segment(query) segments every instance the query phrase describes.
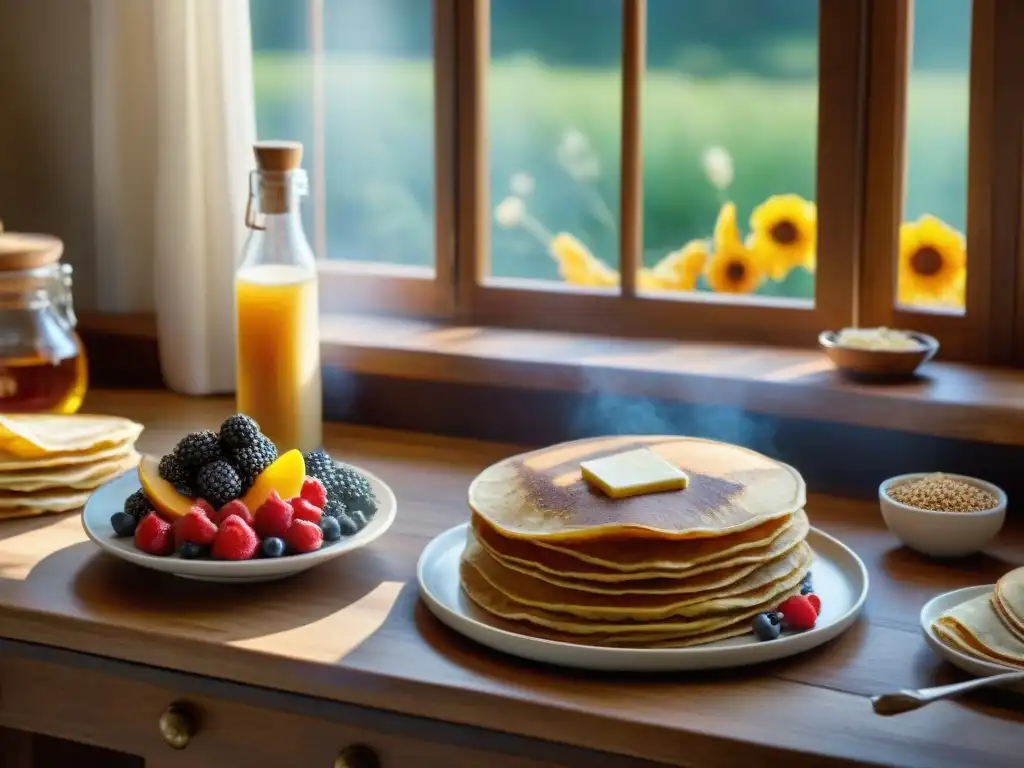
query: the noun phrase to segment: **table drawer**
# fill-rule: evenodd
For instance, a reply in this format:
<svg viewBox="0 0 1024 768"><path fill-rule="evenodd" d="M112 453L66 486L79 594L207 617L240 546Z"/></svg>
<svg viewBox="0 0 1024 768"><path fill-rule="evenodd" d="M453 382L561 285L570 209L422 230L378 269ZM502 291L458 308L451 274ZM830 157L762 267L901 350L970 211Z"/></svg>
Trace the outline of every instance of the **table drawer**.
<svg viewBox="0 0 1024 768"><path fill-rule="evenodd" d="M165 687L85 669L73 668L22 658L0 659L0 726L51 735L144 757L147 766L201 768L231 766L242 768L297 766L304 768L379 768L553 768L554 763L500 754L332 722L328 720L243 704L238 702L188 694ZM161 720L167 737L188 741L183 750L170 747L161 732ZM337 759L348 750L349 763Z"/></svg>

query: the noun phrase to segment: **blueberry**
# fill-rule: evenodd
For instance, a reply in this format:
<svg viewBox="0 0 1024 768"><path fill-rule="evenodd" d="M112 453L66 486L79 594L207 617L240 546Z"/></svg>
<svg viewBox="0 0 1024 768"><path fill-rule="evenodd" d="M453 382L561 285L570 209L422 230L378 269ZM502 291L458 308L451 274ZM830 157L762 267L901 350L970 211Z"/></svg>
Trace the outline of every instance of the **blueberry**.
<svg viewBox="0 0 1024 768"><path fill-rule="evenodd" d="M801 582L804 586L813 587L812 573L808 571Z"/></svg>
<svg viewBox="0 0 1024 768"><path fill-rule="evenodd" d="M117 512L111 518L111 524L117 536L122 537L134 536L137 520L132 515L125 512Z"/></svg>
<svg viewBox="0 0 1024 768"><path fill-rule="evenodd" d="M752 627L754 632L761 641L776 639L781 633L781 623L777 614L761 613L754 617Z"/></svg>
<svg viewBox="0 0 1024 768"><path fill-rule="evenodd" d="M810 584L805 582L801 587L800 592L801 595L807 595L813 593L813 586Z"/></svg>
<svg viewBox="0 0 1024 768"><path fill-rule="evenodd" d="M341 538L342 533L339 522L336 518L325 516L321 518L320 524L325 541L335 541Z"/></svg>
<svg viewBox="0 0 1024 768"><path fill-rule="evenodd" d="M179 555L184 559L197 559L205 554L205 550L201 545L190 542L186 542L179 548Z"/></svg>
<svg viewBox="0 0 1024 768"><path fill-rule="evenodd" d="M336 519L339 526L339 531L340 535L351 536L357 533L361 528L348 512L341 515Z"/></svg>
<svg viewBox="0 0 1024 768"><path fill-rule="evenodd" d="M261 552L264 557L273 558L284 556L286 547L284 541L277 537L270 537L263 540L261 546Z"/></svg>

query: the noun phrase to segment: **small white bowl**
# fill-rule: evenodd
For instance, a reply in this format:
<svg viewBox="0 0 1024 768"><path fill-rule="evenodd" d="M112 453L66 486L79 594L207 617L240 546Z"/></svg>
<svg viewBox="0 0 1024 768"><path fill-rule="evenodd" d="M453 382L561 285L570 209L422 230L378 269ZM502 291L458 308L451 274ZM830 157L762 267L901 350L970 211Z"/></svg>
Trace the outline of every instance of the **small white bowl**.
<svg viewBox="0 0 1024 768"><path fill-rule="evenodd" d="M934 473L912 473L889 478L879 486L879 499L882 516L889 530L907 546L923 554L935 557L961 557L979 552L996 536L1004 524L1007 504L1006 492L993 484L976 478L943 472L947 477L976 486L994 495L999 502L992 509L974 512L951 512L922 510L900 503L887 495L890 488L920 479Z"/></svg>

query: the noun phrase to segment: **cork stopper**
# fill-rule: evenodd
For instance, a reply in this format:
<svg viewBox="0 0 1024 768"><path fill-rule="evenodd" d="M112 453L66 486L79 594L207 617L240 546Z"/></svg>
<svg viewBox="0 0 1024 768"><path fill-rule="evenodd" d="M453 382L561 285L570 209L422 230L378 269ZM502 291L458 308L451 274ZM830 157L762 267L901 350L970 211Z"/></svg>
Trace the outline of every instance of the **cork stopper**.
<svg viewBox="0 0 1024 768"><path fill-rule="evenodd" d="M0 231L0 271L13 271L34 269L51 265L59 261L63 252L63 242L58 238L46 235L17 233Z"/></svg>
<svg viewBox="0 0 1024 768"><path fill-rule="evenodd" d="M258 168L262 172L289 172L298 169L301 164L303 153L303 146L300 142L288 141L262 141L254 144L254 151Z"/></svg>

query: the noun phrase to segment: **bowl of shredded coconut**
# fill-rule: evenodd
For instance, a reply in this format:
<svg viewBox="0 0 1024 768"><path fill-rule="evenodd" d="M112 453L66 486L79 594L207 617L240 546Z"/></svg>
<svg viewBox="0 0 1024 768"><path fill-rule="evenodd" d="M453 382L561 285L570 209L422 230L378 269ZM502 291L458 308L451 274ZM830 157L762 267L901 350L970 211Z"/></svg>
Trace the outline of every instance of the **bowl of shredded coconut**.
<svg viewBox="0 0 1024 768"><path fill-rule="evenodd" d="M903 379L913 376L920 366L932 358L938 350L939 344L935 338L922 333L878 327L874 328L845 328L839 331L826 331L820 334L819 343L830 359L841 372L856 378L885 379Z"/></svg>

